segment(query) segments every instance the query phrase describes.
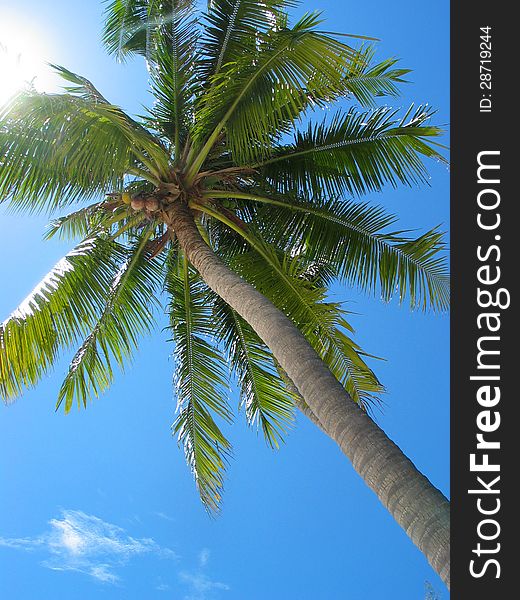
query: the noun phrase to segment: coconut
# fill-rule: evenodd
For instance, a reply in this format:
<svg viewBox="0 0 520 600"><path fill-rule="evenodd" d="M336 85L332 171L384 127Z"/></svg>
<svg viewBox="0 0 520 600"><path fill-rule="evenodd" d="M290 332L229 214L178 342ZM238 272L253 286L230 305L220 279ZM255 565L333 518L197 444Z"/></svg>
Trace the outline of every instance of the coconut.
<svg viewBox="0 0 520 600"><path fill-rule="evenodd" d="M131 206L135 211L139 211L143 209L145 206L145 202L146 201L141 198L133 198L131 202Z"/></svg>
<svg viewBox="0 0 520 600"><path fill-rule="evenodd" d="M145 207L148 212L153 212L158 210L159 208L159 202L156 198L150 197L145 202Z"/></svg>

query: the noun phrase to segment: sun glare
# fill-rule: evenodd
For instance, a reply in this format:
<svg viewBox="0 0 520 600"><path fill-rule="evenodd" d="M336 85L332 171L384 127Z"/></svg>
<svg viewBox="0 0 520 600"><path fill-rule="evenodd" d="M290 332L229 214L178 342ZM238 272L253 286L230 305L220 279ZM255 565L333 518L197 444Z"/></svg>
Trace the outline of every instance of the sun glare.
<svg viewBox="0 0 520 600"><path fill-rule="evenodd" d="M33 28L0 15L0 107L4 104L19 91L29 86L33 86L39 91L45 91L52 78L50 70L46 63L47 57L47 50L40 33Z"/></svg>

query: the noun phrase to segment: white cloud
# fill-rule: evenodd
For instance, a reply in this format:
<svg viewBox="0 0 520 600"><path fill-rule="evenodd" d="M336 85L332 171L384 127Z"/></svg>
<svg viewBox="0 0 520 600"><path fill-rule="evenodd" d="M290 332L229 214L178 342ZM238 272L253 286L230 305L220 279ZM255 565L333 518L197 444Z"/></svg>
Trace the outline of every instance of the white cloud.
<svg viewBox="0 0 520 600"><path fill-rule="evenodd" d="M49 521L50 529L40 536L33 538L0 538L0 546L21 550L45 550L48 555L41 563L46 567L54 570L83 572L103 583L116 583L120 578L113 570L126 564L134 557L145 554L154 554L162 558L178 558L174 551L160 546L151 538L134 538L128 535L124 529L81 511L63 510L60 518Z"/></svg>
<svg viewBox="0 0 520 600"><path fill-rule="evenodd" d="M204 548L200 551L199 556L199 565L202 567L206 566L209 560L210 556L210 551L208 548Z"/></svg>
<svg viewBox="0 0 520 600"><path fill-rule="evenodd" d="M60 516L49 521L49 528L43 534L33 537L10 538L0 537L0 546L15 550L33 552L41 555L41 563L44 567L57 571L72 571L85 574L102 583L109 584L117 584L121 581L120 572L125 565L145 555L179 561L179 555L169 548L163 547L151 538L136 538L129 535L125 529L96 517L77 510L62 510ZM182 600L218 600L222 597L221 593L231 589L227 584L209 577L206 570L211 555L210 548L203 547L198 554L196 566L192 569L183 569L177 572L178 580L186 592ZM157 591L168 592L174 589L171 581L158 578L154 586Z"/></svg>
<svg viewBox="0 0 520 600"><path fill-rule="evenodd" d="M189 592L184 598L184 600L209 600L215 597L213 592L217 590L224 591L231 589L227 584L217 581L213 581L203 573L199 572L194 573L182 572L179 575L181 581L189 586Z"/></svg>
<svg viewBox="0 0 520 600"><path fill-rule="evenodd" d="M204 571L209 561L211 552L208 548L203 548L198 555L198 569L195 571L180 571L179 578L182 583L188 587L188 593L184 596L183 600L216 600L219 596L217 592L231 589L227 584L219 581L215 581L209 578Z"/></svg>
<svg viewBox="0 0 520 600"><path fill-rule="evenodd" d="M51 543L54 549L62 549L73 555L80 555L89 550L86 547L88 543L83 531L76 529L74 525L74 517L71 522L70 517L67 519L61 520L52 520L51 524L54 528L54 534Z"/></svg>
<svg viewBox="0 0 520 600"><path fill-rule="evenodd" d="M23 550L27 550L29 551L34 549L45 544L45 540L41 538L5 538L0 536L0 546L14 549Z"/></svg>
<svg viewBox="0 0 520 600"><path fill-rule="evenodd" d="M170 591L171 589L170 585L169 585L165 583L161 583L156 586L156 590L161 591Z"/></svg>
<svg viewBox="0 0 520 600"><path fill-rule="evenodd" d="M110 566L101 564L102 565L96 565L91 568L89 574L102 582L115 583L120 579L110 571Z"/></svg>
<svg viewBox="0 0 520 600"><path fill-rule="evenodd" d="M157 511L153 513L156 516L160 518L171 522L175 522L175 518L163 512Z"/></svg>

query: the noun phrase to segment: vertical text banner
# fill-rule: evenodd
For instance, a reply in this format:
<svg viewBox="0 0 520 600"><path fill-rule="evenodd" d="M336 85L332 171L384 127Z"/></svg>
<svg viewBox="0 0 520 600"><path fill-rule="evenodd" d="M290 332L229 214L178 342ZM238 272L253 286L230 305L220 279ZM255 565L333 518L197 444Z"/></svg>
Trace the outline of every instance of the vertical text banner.
<svg viewBox="0 0 520 600"><path fill-rule="evenodd" d="M517 479L520 454L520 434L513 434L517 412L513 410L520 402L520 386L512 381L520 376L519 351L513 345L520 333L512 288L520 268L520 193L517 185L513 190L513 177L520 177L520 149L511 150L518 142L519 119L517 108L516 80L519 76L512 63L518 60L515 52L520 32L513 29L512 5L504 2L451 3L451 221L452 291L451 333L452 573L451 597L457 600L498 600L518 596L520 569L516 566L518 517L512 518L512 510L519 505L518 492L513 490L513 482Z"/></svg>

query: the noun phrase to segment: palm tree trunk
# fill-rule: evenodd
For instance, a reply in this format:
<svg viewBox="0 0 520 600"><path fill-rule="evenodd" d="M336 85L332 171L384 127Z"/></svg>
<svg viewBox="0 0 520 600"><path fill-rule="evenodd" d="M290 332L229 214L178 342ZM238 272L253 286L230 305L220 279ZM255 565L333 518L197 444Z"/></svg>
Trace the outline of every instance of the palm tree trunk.
<svg viewBox="0 0 520 600"><path fill-rule="evenodd" d="M186 205L175 201L169 211L169 223L174 229L180 244L190 261L210 288L220 296L247 321L269 348L327 434L336 442L342 451L351 461L355 469L424 555L449 588L450 576L449 525L450 521L449 502L413 464L373 421L351 398L292 322L266 298L226 266L204 242Z"/></svg>
<svg viewBox="0 0 520 600"><path fill-rule="evenodd" d="M296 408L312 422L323 432L327 434L322 424L307 404L294 384L282 367L274 357L274 363L280 378L283 382L287 390L292 394Z"/></svg>

